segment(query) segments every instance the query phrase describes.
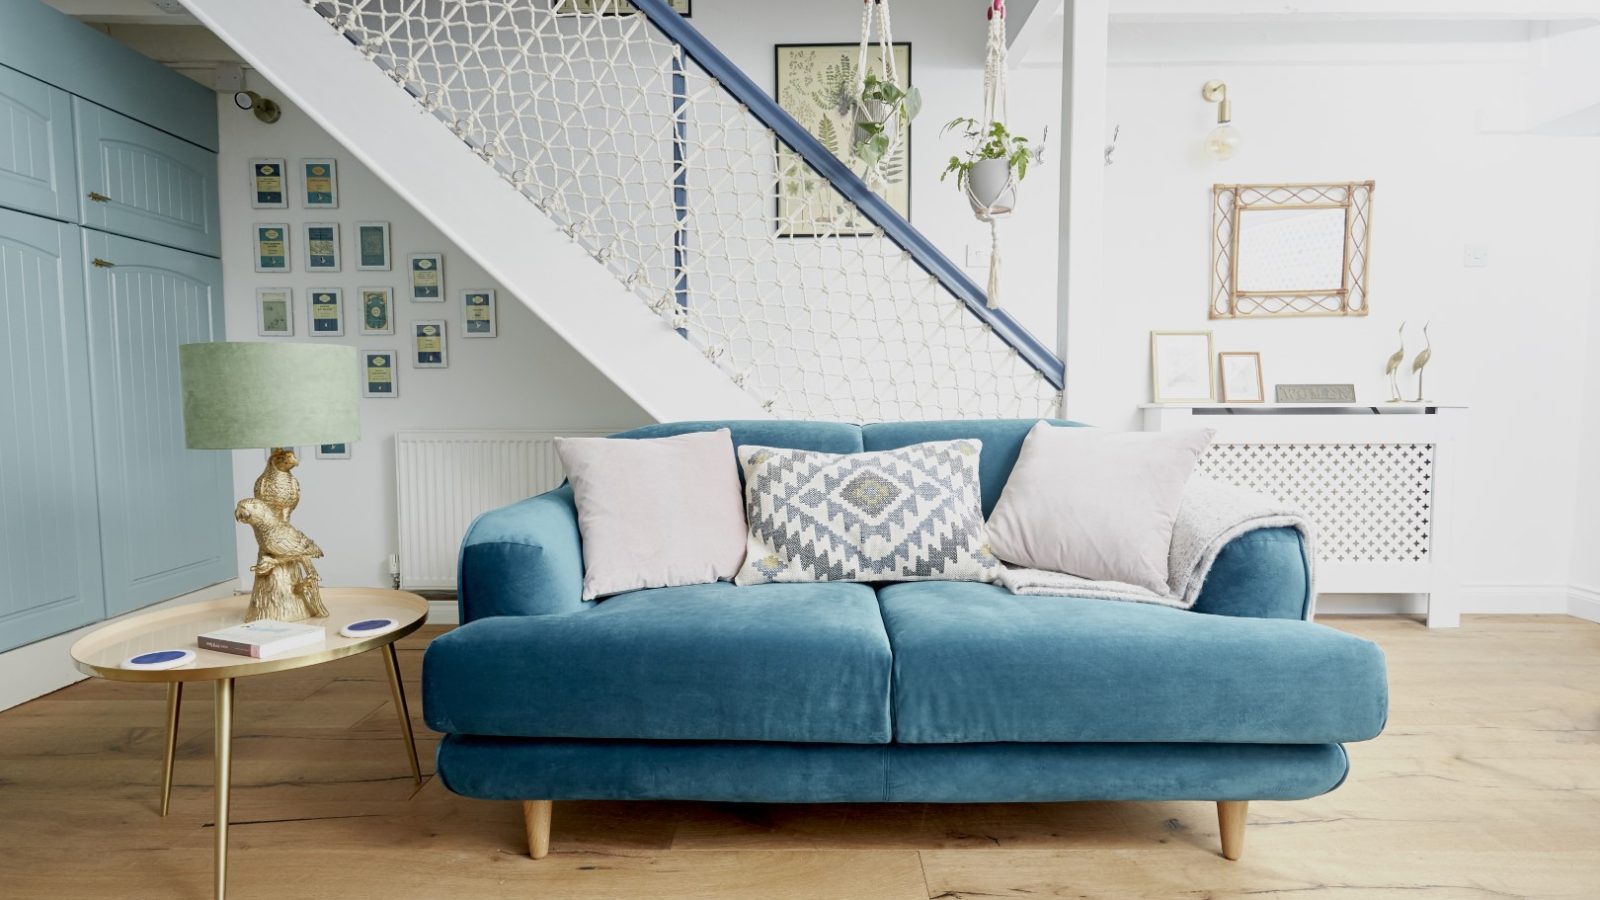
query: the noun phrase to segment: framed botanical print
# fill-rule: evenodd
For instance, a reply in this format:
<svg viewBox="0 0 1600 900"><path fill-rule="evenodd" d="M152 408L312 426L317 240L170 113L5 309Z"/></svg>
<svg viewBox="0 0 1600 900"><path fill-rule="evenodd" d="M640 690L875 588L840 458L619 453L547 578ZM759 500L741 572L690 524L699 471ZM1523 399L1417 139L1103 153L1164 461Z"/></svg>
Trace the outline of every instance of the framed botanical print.
<svg viewBox="0 0 1600 900"><path fill-rule="evenodd" d="M392 267L390 252L390 224L386 222L355 222L358 254L356 269L360 271L390 271Z"/></svg>
<svg viewBox="0 0 1600 900"><path fill-rule="evenodd" d="M397 356L391 349L361 350L362 391L363 397L392 398L398 396L398 375Z"/></svg>
<svg viewBox="0 0 1600 900"><path fill-rule="evenodd" d="M1265 401L1260 352L1220 352L1217 354L1221 396L1224 403L1261 403Z"/></svg>
<svg viewBox="0 0 1600 900"><path fill-rule="evenodd" d="M338 460L346 460L351 458L350 443L335 443L333 444L321 444L316 446L315 457L319 459ZM387 351L376 351L380 353L387 353Z"/></svg>
<svg viewBox="0 0 1600 900"><path fill-rule="evenodd" d="M250 160L250 187L251 207L255 209L286 209L288 205L286 166L285 160L280 158L256 158Z"/></svg>
<svg viewBox="0 0 1600 900"><path fill-rule="evenodd" d="M339 205L339 194L337 172L337 161L332 158L313 158L301 160L302 183L304 190L302 199L304 207L308 209L336 209Z"/></svg>
<svg viewBox="0 0 1600 900"><path fill-rule="evenodd" d="M288 288L259 288L256 292L258 336L289 337L294 336L292 290Z"/></svg>
<svg viewBox="0 0 1600 900"><path fill-rule="evenodd" d="M496 292L492 289L471 289L462 292L464 325L463 336L468 338L479 337L497 337L497 315Z"/></svg>
<svg viewBox="0 0 1600 900"><path fill-rule="evenodd" d="M306 223L305 228L306 262L307 272L338 272L341 268L340 239L340 227L338 223Z"/></svg>
<svg viewBox="0 0 1600 900"><path fill-rule="evenodd" d="M287 224L279 223L257 224L253 227L253 246L254 270L259 273L283 273L291 271L289 252L289 230Z"/></svg>
<svg viewBox="0 0 1600 900"><path fill-rule="evenodd" d="M310 336L343 336L345 332L344 319L343 290L339 288L312 288L309 293L309 302Z"/></svg>
<svg viewBox="0 0 1600 900"><path fill-rule="evenodd" d="M858 44L780 44L775 47L776 100L831 152L862 177L869 167L853 153L853 115L840 112L841 97L850 98L856 89ZM779 173L776 207L776 229L779 237L862 236L873 234L875 227L859 210L800 158L799 154L779 141L776 150ZM882 190L884 199L905 218L910 216L911 135L907 134L892 159L883 166L889 182ZM910 43L894 44L895 63L906 88L912 84L912 55ZM870 63L880 78L884 73L875 53Z"/></svg>
<svg viewBox="0 0 1600 900"><path fill-rule="evenodd" d="M555 15L569 15L592 14L598 11L603 15L625 15L637 13L637 8L625 0L553 0ZM692 0L668 0L668 6L680 15L686 17L691 17Z"/></svg>
<svg viewBox="0 0 1600 900"><path fill-rule="evenodd" d="M420 320L412 322L413 368L446 368L448 364L448 354L446 330L446 321L441 320Z"/></svg>
<svg viewBox="0 0 1600 900"><path fill-rule="evenodd" d="M1151 331L1152 398L1154 403L1210 403L1214 398L1212 378L1212 333L1208 331L1200 332L1169 332Z"/></svg>
<svg viewBox="0 0 1600 900"><path fill-rule="evenodd" d="M394 291L392 287L362 287L358 289L361 305L361 320L360 333L364 335L393 335L395 331L393 312Z"/></svg>
<svg viewBox="0 0 1600 900"><path fill-rule="evenodd" d="M445 302L444 290L443 257L441 253L419 253L410 255L408 273L411 300L415 302Z"/></svg>

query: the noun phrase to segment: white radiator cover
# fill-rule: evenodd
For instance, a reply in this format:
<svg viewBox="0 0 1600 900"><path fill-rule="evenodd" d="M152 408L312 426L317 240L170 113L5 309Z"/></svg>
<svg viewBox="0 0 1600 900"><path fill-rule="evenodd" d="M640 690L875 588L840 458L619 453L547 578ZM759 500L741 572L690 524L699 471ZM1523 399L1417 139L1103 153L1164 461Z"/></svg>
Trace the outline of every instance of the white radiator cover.
<svg viewBox="0 0 1600 900"><path fill-rule="evenodd" d="M413 590L454 590L457 585L457 558L463 537L474 519L484 512L516 502L559 486L564 476L554 444L555 437L608 435L620 429L565 428L534 430L411 430L395 434L395 459L400 587Z"/></svg>

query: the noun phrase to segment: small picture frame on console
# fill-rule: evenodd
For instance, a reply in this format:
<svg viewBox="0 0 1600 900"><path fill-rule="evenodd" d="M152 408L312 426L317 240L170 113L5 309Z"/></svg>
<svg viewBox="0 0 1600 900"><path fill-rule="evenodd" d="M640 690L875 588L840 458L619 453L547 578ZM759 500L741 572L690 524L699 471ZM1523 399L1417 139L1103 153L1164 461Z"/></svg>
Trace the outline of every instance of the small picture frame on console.
<svg viewBox="0 0 1600 900"><path fill-rule="evenodd" d="M1218 366L1221 398L1224 403L1262 403L1266 400L1259 352L1218 352Z"/></svg>

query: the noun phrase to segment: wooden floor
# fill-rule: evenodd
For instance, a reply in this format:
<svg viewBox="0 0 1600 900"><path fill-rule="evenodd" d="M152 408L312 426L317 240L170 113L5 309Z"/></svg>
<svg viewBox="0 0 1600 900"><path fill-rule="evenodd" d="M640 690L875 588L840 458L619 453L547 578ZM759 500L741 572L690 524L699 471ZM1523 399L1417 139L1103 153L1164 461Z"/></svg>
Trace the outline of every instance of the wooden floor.
<svg viewBox="0 0 1600 900"><path fill-rule="evenodd" d="M1381 739L1352 747L1353 773L1341 790L1306 802L1252 804L1243 860L1231 864L1220 857L1212 803L786 806L685 803L556 803L552 855L539 863L527 858L518 805L456 798L430 777L419 791L409 778L378 655L239 682L237 702L230 898L459 898L834 898L1149 897L1390 897L1419 898L1600 897L1600 626L1565 617L1468 617L1459 631L1432 631L1400 619L1329 619L1334 626L1381 642L1391 664L1392 715ZM200 687L186 700L172 815L157 817L164 689L89 681L0 714L0 898L208 899L211 885L210 690ZM404 642L401 657L415 707L424 634ZM437 739L417 723L429 761Z"/></svg>

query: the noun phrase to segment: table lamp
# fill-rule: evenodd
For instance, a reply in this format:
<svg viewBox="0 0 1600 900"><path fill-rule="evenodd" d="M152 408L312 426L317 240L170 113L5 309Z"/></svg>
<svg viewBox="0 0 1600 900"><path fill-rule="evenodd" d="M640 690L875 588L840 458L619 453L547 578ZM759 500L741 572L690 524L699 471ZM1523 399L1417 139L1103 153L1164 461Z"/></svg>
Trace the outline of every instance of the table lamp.
<svg viewBox="0 0 1600 900"><path fill-rule="evenodd" d="M252 528L259 547L246 620L296 621L328 615L319 591L320 578L312 561L323 556L322 550L289 521L300 499L300 486L291 471L299 464L293 446L354 442L360 433L357 350L350 346L257 342L214 342L182 345L179 349L186 445L192 449L262 449L271 451L265 470L255 482L253 496L237 503L234 519Z"/></svg>

